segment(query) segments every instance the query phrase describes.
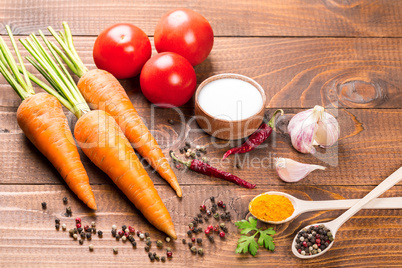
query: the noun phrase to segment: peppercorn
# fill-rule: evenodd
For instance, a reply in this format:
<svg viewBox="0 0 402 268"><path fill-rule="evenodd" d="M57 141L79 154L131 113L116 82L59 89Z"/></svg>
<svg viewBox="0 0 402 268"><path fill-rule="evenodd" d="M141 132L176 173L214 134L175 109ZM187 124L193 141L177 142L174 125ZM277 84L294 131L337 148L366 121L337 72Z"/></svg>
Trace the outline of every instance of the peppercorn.
<svg viewBox="0 0 402 268"><path fill-rule="evenodd" d="M74 233L78 233L78 229L76 228L74 228L73 231Z"/></svg>
<svg viewBox="0 0 402 268"><path fill-rule="evenodd" d="M125 236L123 236L122 239L123 242L126 242L127 241L127 237Z"/></svg>
<svg viewBox="0 0 402 268"><path fill-rule="evenodd" d="M225 232L220 232L219 235L222 239L223 238L225 237Z"/></svg>
<svg viewBox="0 0 402 268"><path fill-rule="evenodd" d="M196 153L197 158L198 157L202 156L201 155L201 154L198 150Z"/></svg>
<svg viewBox="0 0 402 268"><path fill-rule="evenodd" d="M87 240L91 240L91 236L92 238L91 233L86 233L86 236Z"/></svg>
<svg viewBox="0 0 402 268"><path fill-rule="evenodd" d="M215 215L213 216L215 219L219 219L219 213L215 213L217 214L213 214Z"/></svg>
<svg viewBox="0 0 402 268"><path fill-rule="evenodd" d="M238 163L237 162L236 167L237 169L241 169L242 168L240 164Z"/></svg>
<svg viewBox="0 0 402 268"><path fill-rule="evenodd" d="M220 216L223 221L225 218L225 214L221 214Z"/></svg>
<svg viewBox="0 0 402 268"><path fill-rule="evenodd" d="M82 239L86 239L84 238L86 237L84 232L81 232L80 235Z"/></svg>
<svg viewBox="0 0 402 268"><path fill-rule="evenodd" d="M74 241L75 240L77 240L78 236L77 234L73 234Z"/></svg>
<svg viewBox="0 0 402 268"><path fill-rule="evenodd" d="M72 212L71 207L67 207L66 210L66 214L67 216L71 216L72 214Z"/></svg>
<svg viewBox="0 0 402 268"><path fill-rule="evenodd" d="M100 229L97 233L99 237L102 237L103 235L103 233Z"/></svg>
<svg viewBox="0 0 402 268"><path fill-rule="evenodd" d="M211 195L210 200L213 204L215 202L215 198L216 197L212 196Z"/></svg>
<svg viewBox="0 0 402 268"><path fill-rule="evenodd" d="M150 234L147 232L146 231L144 235L146 235L144 236L148 238L149 236L150 238Z"/></svg>
<svg viewBox="0 0 402 268"><path fill-rule="evenodd" d="M165 240L168 244L171 240L171 238L170 237L166 237Z"/></svg>
<svg viewBox="0 0 402 268"><path fill-rule="evenodd" d="M88 232L92 233L93 229L94 228L88 228L87 231Z"/></svg>
<svg viewBox="0 0 402 268"><path fill-rule="evenodd" d="M146 245L151 246L152 244L153 243L149 240L147 240L146 243Z"/></svg>
<svg viewBox="0 0 402 268"><path fill-rule="evenodd" d="M197 248L194 246L192 247L190 248L192 249L190 249L192 253L196 253L197 252Z"/></svg>
<svg viewBox="0 0 402 268"><path fill-rule="evenodd" d="M185 150L184 152L184 148L180 148L180 150L179 150L181 154L184 154Z"/></svg>
<svg viewBox="0 0 402 268"><path fill-rule="evenodd" d="M123 232L127 227L126 225L123 225L122 228Z"/></svg>
<svg viewBox="0 0 402 268"><path fill-rule="evenodd" d="M83 239L80 239L79 242L80 245L83 245L83 241L84 243Z"/></svg>
<svg viewBox="0 0 402 268"><path fill-rule="evenodd" d="M161 259L162 262L165 262L166 260L165 256L162 256Z"/></svg>
<svg viewBox="0 0 402 268"><path fill-rule="evenodd" d="M192 232L191 231L187 231L187 234L190 238L192 236Z"/></svg>
<svg viewBox="0 0 402 268"><path fill-rule="evenodd" d="M223 201L220 201L216 204L220 207L222 207L223 203Z"/></svg>
<svg viewBox="0 0 402 268"><path fill-rule="evenodd" d="M147 253L150 249L150 248L147 244L144 248L146 252L147 250Z"/></svg>
<svg viewBox="0 0 402 268"><path fill-rule="evenodd" d="M42 209L46 209L47 207L47 203L45 202L43 202L41 203Z"/></svg>
<svg viewBox="0 0 402 268"><path fill-rule="evenodd" d="M206 206L203 204L201 205L200 206L200 211L202 211L202 212L206 210Z"/></svg>
<svg viewBox="0 0 402 268"><path fill-rule="evenodd" d="M203 223L203 219L201 218L199 218L198 221L199 223Z"/></svg>
<svg viewBox="0 0 402 268"><path fill-rule="evenodd" d="M159 247L163 247L163 242L161 240L157 240L156 244L158 248Z"/></svg>
<svg viewBox="0 0 402 268"><path fill-rule="evenodd" d="M186 244L186 240L184 239L182 239L182 243L185 244Z"/></svg>
<svg viewBox="0 0 402 268"><path fill-rule="evenodd" d="M198 225L198 219L197 221L193 221L192 223L194 227L197 227Z"/></svg>
<svg viewBox="0 0 402 268"><path fill-rule="evenodd" d="M113 237L116 237L116 230L114 228L111 232Z"/></svg>
<svg viewBox="0 0 402 268"><path fill-rule="evenodd" d="M118 248L116 247L113 248L113 253L116 254L118 254Z"/></svg>
<svg viewBox="0 0 402 268"><path fill-rule="evenodd" d="M78 216L75 220L76 223L81 223L81 220Z"/></svg>
<svg viewBox="0 0 402 268"><path fill-rule="evenodd" d="M77 223L76 226L77 230L79 228L81 228L81 224L79 223Z"/></svg>
<svg viewBox="0 0 402 268"><path fill-rule="evenodd" d="M221 208L222 207L225 211L226 207L226 204L222 204Z"/></svg>
<svg viewBox="0 0 402 268"><path fill-rule="evenodd" d="M150 258L154 255L150 252L148 254L149 259Z"/></svg>
<svg viewBox="0 0 402 268"><path fill-rule="evenodd" d="M202 239L201 238L197 238L197 244L202 244Z"/></svg>
<svg viewBox="0 0 402 268"><path fill-rule="evenodd" d="M202 248L199 248L198 250L198 254L202 256L204 253Z"/></svg>
<svg viewBox="0 0 402 268"><path fill-rule="evenodd" d="M215 242L214 241L214 237L213 236L209 236L208 238L211 243Z"/></svg>
<svg viewBox="0 0 402 268"><path fill-rule="evenodd" d="M60 224L60 219L56 218L55 219L55 224Z"/></svg>
<svg viewBox="0 0 402 268"><path fill-rule="evenodd" d="M83 228L77 228L77 232L80 233L83 231Z"/></svg>
<svg viewBox="0 0 402 268"><path fill-rule="evenodd" d="M187 243L187 244L189 247L190 248L194 245L190 242Z"/></svg>
<svg viewBox="0 0 402 268"><path fill-rule="evenodd" d="M135 248L137 246L136 241L133 241L131 242L133 247Z"/></svg>
<svg viewBox="0 0 402 268"><path fill-rule="evenodd" d="M66 231L66 224L62 224L62 230L65 231Z"/></svg>
<svg viewBox="0 0 402 268"><path fill-rule="evenodd" d="M92 251L93 251L94 247L91 243L89 246L89 250Z"/></svg>
<svg viewBox="0 0 402 268"><path fill-rule="evenodd" d="M141 234L140 232L139 237L142 241L145 237L146 236L142 233Z"/></svg>
<svg viewBox="0 0 402 268"><path fill-rule="evenodd" d="M130 233L135 233L135 229L131 226L128 227Z"/></svg>
<svg viewBox="0 0 402 268"><path fill-rule="evenodd" d="M63 199L62 200L64 204L67 204L68 202L68 198L67 197L63 197Z"/></svg>
<svg viewBox="0 0 402 268"><path fill-rule="evenodd" d="M207 210L206 212L207 216L211 216L212 215L211 210ZM206 219L207 219L207 218L206 217Z"/></svg>
<svg viewBox="0 0 402 268"><path fill-rule="evenodd" d="M131 235L130 235L127 237L130 242L136 241L135 240L135 238Z"/></svg>
<svg viewBox="0 0 402 268"><path fill-rule="evenodd" d="M55 224L56 231L57 230L61 229L60 228L60 224L56 223L58 224Z"/></svg>
<svg viewBox="0 0 402 268"><path fill-rule="evenodd" d="M167 256L168 258L172 258L173 255L172 252L167 252Z"/></svg>

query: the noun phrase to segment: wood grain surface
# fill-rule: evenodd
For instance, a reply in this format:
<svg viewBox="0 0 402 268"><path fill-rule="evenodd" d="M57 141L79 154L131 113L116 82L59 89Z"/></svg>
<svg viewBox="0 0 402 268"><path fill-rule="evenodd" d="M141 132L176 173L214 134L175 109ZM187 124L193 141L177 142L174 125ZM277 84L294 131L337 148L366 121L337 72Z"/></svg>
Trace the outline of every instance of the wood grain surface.
<svg viewBox="0 0 402 268"><path fill-rule="evenodd" d="M33 1L19 0L2 0L2 6L0 16L0 33L5 33L4 25L8 23L16 34L28 34L39 29L43 30L50 25L57 27L63 21L68 21L77 35L90 35L95 36L107 26L120 22L128 22L137 25L149 35L153 35L155 27L162 15L171 10L178 7L186 7L201 13L210 21L216 36L336 36L367 37L402 37L402 5L401 1L377 0L256 0L251 1L243 0L234 0L224 4L218 1L209 0L205 1L196 1L142 0L138 1L126 0L93 0L89 1L73 0L69 1L57 0L37 0Z"/></svg>
<svg viewBox="0 0 402 268"><path fill-rule="evenodd" d="M181 157L179 151L187 140L192 146L205 145L210 163L258 185L251 191L225 181L208 177L186 170L174 170L183 189L183 197L179 199L163 179L150 168L146 168L162 199L170 212L178 234L178 240L165 243L163 249L156 249L155 241L166 237L152 227L108 177L97 168L80 152L97 200L98 210L94 212L85 207L68 188L53 166L27 139L16 122L16 111L21 101L4 79L0 76L0 267L134 267L166 266L176 267L402 267L402 210L362 210L339 229L334 246L322 257L310 260L301 260L293 256L290 249L292 239L299 229L309 224L328 221L340 215L342 211L319 211L302 214L290 222L280 225L258 224L263 227L275 227L275 253L260 248L256 257L234 253L240 235L233 223L248 216L248 203L256 195L266 191L283 191L305 200L325 200L361 198L402 164L402 2L390 0L249 0L235 0L225 4L219 1L154 1L104 0L90 1L36 0L0 0L0 33L10 45L4 26L9 24L14 34L21 38L48 26L60 29L62 21L67 21L72 29L77 50L86 65L93 70L92 48L96 37L105 27L118 22L131 22L149 34L152 45L154 28L162 14L177 7L185 7L200 12L210 21L215 33L214 47L206 61L195 67L198 84L214 74L236 73L252 77L264 88L267 99L266 115L270 116L276 108L283 108L286 114L278 119L274 134L257 149L245 155L230 156L225 162L219 161L226 150L241 143L245 140L225 141L213 138L201 130L195 121L193 99L178 109L155 109L141 93L138 77L121 81L130 99L166 154L172 149ZM338 144L326 150L320 148L315 156L301 154L292 148L286 129L287 123L294 114L318 104L324 106L339 120L341 132ZM199 212L199 204L210 205L209 196L225 202L233 217L225 240L216 236L212 245L203 234L196 235L203 239L204 256L193 255L180 239L186 238L187 225ZM173 258L165 263L150 261L144 249L145 243L137 238L138 248L133 249L129 242L116 241L110 234L112 224L119 226L126 224L151 234L153 243L151 251L163 256L167 246L173 248ZM274 157L287 157L302 162L327 166L326 171L315 171L299 183L285 183L279 179L272 166ZM96 220L98 230L104 231L103 239L96 236L80 245L65 232L54 230L56 216L71 229L77 216L86 224ZM381 197L402 197L402 184L398 183ZM75 117L65 109L72 130L76 121ZM72 206L73 217L64 216L66 206ZM28 70L40 77L37 71L29 65ZM90 243L96 248L92 253L87 249ZM119 247L119 254L113 254L112 247ZM68 197L68 205L62 203L62 197ZM41 202L47 202L47 210L42 209ZM218 222L211 218L207 224Z"/></svg>

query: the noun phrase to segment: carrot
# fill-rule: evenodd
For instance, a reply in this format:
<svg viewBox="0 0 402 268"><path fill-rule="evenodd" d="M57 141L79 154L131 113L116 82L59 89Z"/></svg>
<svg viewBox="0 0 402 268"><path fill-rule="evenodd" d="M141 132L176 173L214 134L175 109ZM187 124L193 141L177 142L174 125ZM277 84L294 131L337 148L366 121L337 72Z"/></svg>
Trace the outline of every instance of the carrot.
<svg viewBox="0 0 402 268"><path fill-rule="evenodd" d="M81 113L75 113L78 118L74 132L77 142L84 152L92 162L108 175L112 180L134 204L148 220L152 224L157 228L175 239L177 238L172 220L168 211L163 203L147 173L135 153L130 143L116 122L114 118L104 111L90 111L88 104L86 103L73 80L67 71L50 43L46 38L41 31L39 31L43 40L53 55L56 61L47 53L45 49L33 34L25 40L21 41L36 61L28 57L28 59L42 74L57 91L62 93L65 101L75 107L81 109Z"/></svg>
<svg viewBox="0 0 402 268"><path fill-rule="evenodd" d="M28 138L43 155L50 161L60 174L73 192L91 209L97 209L94 196L89 183L89 179L82 163L78 152L66 118L60 103L56 98L46 93L38 93L28 98L22 102L17 111L17 119L20 127Z"/></svg>
<svg viewBox="0 0 402 268"><path fill-rule="evenodd" d="M105 112L100 110L87 113L80 118L76 124L74 134L77 142L84 152L92 161L97 166L107 174L129 199L142 213L148 220L153 225L173 238L177 238L174 227L169 213L164 205L147 173L135 153L129 142L113 118Z"/></svg>
<svg viewBox="0 0 402 268"><path fill-rule="evenodd" d="M70 188L86 205L92 209L97 209L93 192L89 183L89 179L83 166L66 118L61 105L57 98L51 95L44 93L35 94L29 79L32 75L26 71L20 55L11 32L8 26L5 26L8 32L15 51L20 63L19 68L16 64L4 40L0 36L0 71L14 89L23 100L17 111L17 120L20 127L28 138L35 146L54 166L66 182ZM18 74L18 68L22 71L25 80Z"/></svg>
<svg viewBox="0 0 402 268"><path fill-rule="evenodd" d="M162 151L151 133L141 119L120 83L112 74L102 70L94 70L88 71L76 52L72 42L72 38L70 30L67 24L63 23L65 31L58 36L50 26L49 30L60 44L68 56L53 46L57 51L73 72L79 76L78 88L87 102L92 108L103 110L113 116L128 139L132 143L134 147L141 155L160 175L164 179L165 179L176 192L177 196L182 197L182 191L175 175Z"/></svg>

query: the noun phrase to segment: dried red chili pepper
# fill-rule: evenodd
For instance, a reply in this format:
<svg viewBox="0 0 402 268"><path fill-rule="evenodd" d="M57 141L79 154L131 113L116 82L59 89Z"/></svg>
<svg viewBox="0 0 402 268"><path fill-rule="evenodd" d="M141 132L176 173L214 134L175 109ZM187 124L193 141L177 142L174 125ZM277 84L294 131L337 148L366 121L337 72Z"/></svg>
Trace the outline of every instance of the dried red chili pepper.
<svg viewBox="0 0 402 268"><path fill-rule="evenodd" d="M284 111L280 109L275 111L272 117L268 123L264 122L261 125L254 133L250 135L246 142L241 145L241 146L233 148L227 151L224 155L222 159L222 160L226 159L229 155L234 154L240 154L248 152L252 150L263 142L269 137L272 132L272 131L275 126L275 118L277 113L280 112L282 116Z"/></svg>
<svg viewBox="0 0 402 268"><path fill-rule="evenodd" d="M194 159L190 161L183 161L177 158L173 151L170 151L170 156L176 161L186 166L192 170L199 173L209 176L218 178L233 182L237 184L246 188L251 189L255 187L256 185L248 182L230 173L219 170L212 166L204 162L197 159Z"/></svg>

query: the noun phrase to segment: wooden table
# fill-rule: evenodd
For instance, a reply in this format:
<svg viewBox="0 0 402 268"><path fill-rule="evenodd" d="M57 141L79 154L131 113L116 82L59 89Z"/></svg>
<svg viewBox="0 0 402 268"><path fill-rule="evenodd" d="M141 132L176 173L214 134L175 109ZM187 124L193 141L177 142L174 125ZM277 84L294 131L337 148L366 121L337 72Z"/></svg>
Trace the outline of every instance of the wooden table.
<svg viewBox="0 0 402 268"><path fill-rule="evenodd" d="M86 208L68 188L57 172L26 138L16 123L16 111L21 101L2 77L0 83L0 267L33 266L121 266L166 265L174 267L313 266L335 267L402 266L402 210L362 210L342 227L330 252L319 258L303 261L293 256L290 249L291 240L299 229L308 224L330 220L340 215L343 211L322 211L303 214L289 223L275 226L275 253L259 248L257 256L235 254L236 243L240 235L233 223L229 224L229 233L224 240L210 244L202 233L204 257L192 255L181 239L186 237L187 225L198 212L198 206L212 196L225 202L235 221L245 218L248 213L247 206L253 196L268 190L284 191L305 200L360 198L402 165L402 2L390 0L347 1L335 0L237 0L226 3L219 1L156 1L108 0L96 1L0 0L0 34L5 35L4 24L9 24L14 34L21 37L48 26L60 29L62 21L68 21L75 37L76 47L85 64L93 69L92 48L97 34L108 25L119 22L130 22L140 27L151 37L160 17L169 10L183 6L199 12L209 20L216 36L213 50L207 60L195 68L198 83L215 74L230 72L249 76L261 84L266 91L269 115L277 108L283 108L287 114L293 114L318 104L332 108L340 123L341 133L338 146L327 150L319 150L319 157L297 153L291 146L289 137L281 131L282 127L260 148L251 153L216 164L257 185L253 190L243 189L233 184L187 171L176 171L185 195L180 200L170 187L151 169L147 169L174 221L179 240L164 245L172 248L175 257L164 264L150 262L144 249L144 242L138 241L138 249L133 249L129 243L117 242L110 235L111 225L133 225L137 229L149 232L154 240L166 237L150 225L104 174L82 155L98 205L96 213ZM183 123L175 110L153 109L141 93L137 78L121 81L134 105L154 134L165 154L171 149L179 150L187 139L194 145L208 145L208 158L218 160L228 148L240 143L216 140L199 129L194 120L192 101L179 109L186 116ZM328 166L326 171L317 171L298 183L283 183L272 167L273 157L290 157L298 161ZM103 238L93 237L94 252L89 252L87 240L82 247L65 232L55 230L54 218L58 217L71 229L77 216L87 223L94 221L105 234ZM382 197L402 196L402 184L388 190ZM66 205L72 207L73 217L64 217ZM72 127L75 122L72 115L67 113ZM40 208L43 201L48 202L47 210ZM112 251L114 245L120 249L116 256ZM164 253L153 245L152 252ZM69 201L65 206L61 199L66 196ZM168 123L169 119L175 120L174 126ZM236 168L236 163L243 165L241 169ZM30 65L29 70L38 74Z"/></svg>

